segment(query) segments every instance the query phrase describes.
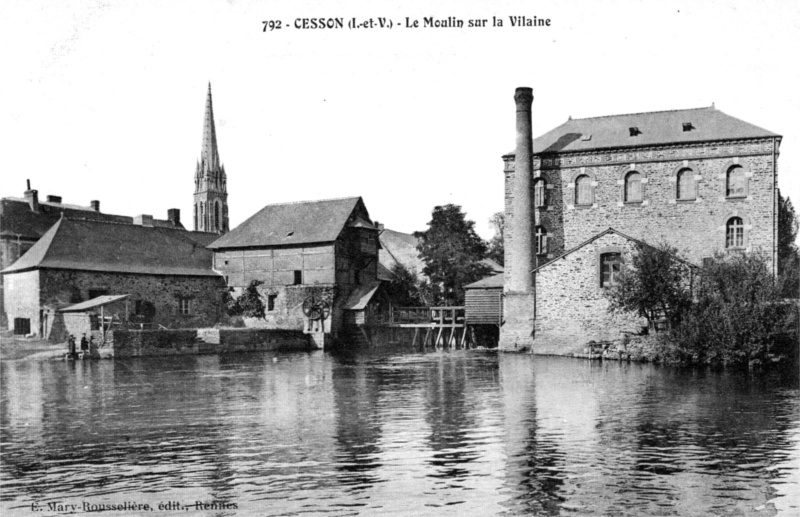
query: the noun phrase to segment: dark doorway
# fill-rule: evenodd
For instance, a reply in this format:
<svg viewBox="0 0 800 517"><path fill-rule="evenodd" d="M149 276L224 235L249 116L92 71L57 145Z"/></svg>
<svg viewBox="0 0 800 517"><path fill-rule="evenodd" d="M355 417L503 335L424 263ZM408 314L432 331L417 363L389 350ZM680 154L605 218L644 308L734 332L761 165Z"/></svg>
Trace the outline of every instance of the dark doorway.
<svg viewBox="0 0 800 517"><path fill-rule="evenodd" d="M30 334L30 318L14 318L14 335L26 335Z"/></svg>

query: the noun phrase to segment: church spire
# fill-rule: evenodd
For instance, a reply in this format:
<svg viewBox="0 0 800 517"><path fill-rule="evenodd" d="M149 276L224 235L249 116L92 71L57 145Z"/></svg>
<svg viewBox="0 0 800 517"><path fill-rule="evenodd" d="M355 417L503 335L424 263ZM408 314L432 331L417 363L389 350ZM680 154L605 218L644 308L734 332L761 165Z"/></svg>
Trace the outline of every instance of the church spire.
<svg viewBox="0 0 800 517"><path fill-rule="evenodd" d="M211 85L209 81L205 110L203 138L201 156L201 162L204 166L205 171L214 171L220 165L213 112Z"/></svg>
<svg viewBox="0 0 800 517"><path fill-rule="evenodd" d="M225 170L220 160L217 143L212 101L211 86L209 81L205 107L202 147L200 157L196 165L194 203L194 230L199 231L221 233L225 233L229 230L227 196L227 180Z"/></svg>

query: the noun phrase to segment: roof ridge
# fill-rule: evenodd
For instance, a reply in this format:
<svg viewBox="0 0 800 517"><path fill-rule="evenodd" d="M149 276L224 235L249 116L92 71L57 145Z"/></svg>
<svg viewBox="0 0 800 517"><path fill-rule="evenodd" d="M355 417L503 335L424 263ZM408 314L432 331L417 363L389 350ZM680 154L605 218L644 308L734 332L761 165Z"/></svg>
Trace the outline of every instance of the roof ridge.
<svg viewBox="0 0 800 517"><path fill-rule="evenodd" d="M127 222L111 220L87 218L69 216L62 212L63 219L74 222L79 222L98 223L115 225L130 226L146 229L172 230L181 232L192 233L214 233L212 232L194 232L178 226L147 226L133 222ZM169 222L168 218L164 220L154 218L154 221L158 221ZM116 216L119 217L134 219L134 217L128 216Z"/></svg>
<svg viewBox="0 0 800 517"><path fill-rule="evenodd" d="M687 111L708 110L716 110L716 107L713 105L711 106L681 109L663 110L628 113L590 117L576 118L571 117L567 120L586 120L608 118L612 118L639 115L646 115L658 113L674 113Z"/></svg>
<svg viewBox="0 0 800 517"><path fill-rule="evenodd" d="M338 201L342 200L357 199L361 198L361 196L343 196L345 197L329 198L322 199L316 200L305 200L277 203L268 204L263 207L264 208L271 206L278 206L300 204L305 204L323 202Z"/></svg>

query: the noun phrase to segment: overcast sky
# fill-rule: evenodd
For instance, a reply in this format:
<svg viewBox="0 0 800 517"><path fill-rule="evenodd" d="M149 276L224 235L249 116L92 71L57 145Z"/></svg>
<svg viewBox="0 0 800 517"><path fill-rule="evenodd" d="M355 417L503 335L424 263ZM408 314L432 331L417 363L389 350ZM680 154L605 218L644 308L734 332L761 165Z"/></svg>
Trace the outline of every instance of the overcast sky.
<svg viewBox="0 0 800 517"><path fill-rule="evenodd" d="M0 100L1 196L21 197L28 178L41 195L62 195L64 202L84 205L99 198L103 212L164 217L168 208L180 208L187 228L190 224L195 164L199 156L207 83L212 83L220 156L227 170L231 227L236 226L267 203L361 195L373 219L399 231L423 230L435 204L460 203L483 237L490 237L489 216L503 209L502 155L514 148L514 88L532 86L534 135L541 134L572 118L709 106L782 135L779 186L800 207L800 75L797 48L800 43L800 2L792 0L732 1L570 1L442 2L404 1L401 8L387 2L107 1L3 1L0 5ZM426 17L505 20L503 28L308 30L284 27L302 17L387 18L395 22ZM512 14L551 19L551 27L514 28L508 22ZM282 20L283 29L262 33L263 20Z"/></svg>

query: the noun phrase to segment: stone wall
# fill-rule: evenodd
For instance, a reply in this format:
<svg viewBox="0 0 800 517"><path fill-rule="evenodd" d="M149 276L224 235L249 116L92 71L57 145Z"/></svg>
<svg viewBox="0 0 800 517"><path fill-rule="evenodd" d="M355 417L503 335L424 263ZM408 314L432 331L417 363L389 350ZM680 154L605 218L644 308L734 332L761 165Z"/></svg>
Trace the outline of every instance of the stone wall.
<svg viewBox="0 0 800 517"><path fill-rule="evenodd" d="M333 284L335 280L334 244L316 246L285 248L275 248L248 250L227 250L214 252L215 269L225 276L228 286L236 288L246 287L252 280L259 280L270 286L288 286L294 284L294 271L301 271L301 284Z"/></svg>
<svg viewBox="0 0 800 517"><path fill-rule="evenodd" d="M562 355L582 351L589 341L611 341L622 338L623 332L637 332L647 325L646 320L633 314L612 314L608 312L609 303L600 286L599 254L610 251L621 252L625 261L634 249L634 243L614 233L609 233L592 242L548 264L536 272L535 332L533 349L534 353Z"/></svg>
<svg viewBox="0 0 800 517"><path fill-rule="evenodd" d="M134 312L137 301L146 301L153 304L155 311L152 322L157 325L174 328L194 328L214 325L222 314L222 295L224 291L224 283L222 277L204 277L149 275L45 269L40 271L40 305L48 309L57 309L90 299L91 295L104 290L106 295L129 294L128 305L130 314ZM187 300L190 305L190 313L185 315L180 313L179 304L181 299ZM118 305L112 313L105 316L115 315L124 320L124 305Z"/></svg>
<svg viewBox="0 0 800 517"><path fill-rule="evenodd" d="M755 140L641 148L627 151L601 151L563 155L537 156L534 162L534 177L544 177L548 186L548 201L545 207L536 210L534 226L543 225L548 233L548 255L538 257L539 265L610 227L651 244L667 242L676 247L690 260L697 263L725 248L725 223L732 216L742 217L745 225L745 244L748 250L763 250L771 260L775 241L775 186L777 167L774 158L775 144L772 139ZM746 198L727 198L725 194L725 174L731 165L743 166L747 179ZM505 156L506 189L506 264L510 264L512 234L508 233L508 218L512 217L513 197L510 187L513 183L514 156ZM640 203L625 203L623 199L624 175L631 170L635 170L643 176L644 200ZM696 198L692 200L677 200L676 189L677 172L685 167L691 169L695 176ZM585 207L575 206L575 179L582 174L589 175L594 186L594 204ZM506 267L506 275L514 274Z"/></svg>
<svg viewBox="0 0 800 517"><path fill-rule="evenodd" d="M24 272L2 275L4 282L3 288L4 306L7 316L8 329L14 330L14 318L22 318L29 319L31 332L39 334L41 325L40 316L39 293L39 271L33 270Z"/></svg>
<svg viewBox="0 0 800 517"><path fill-rule="evenodd" d="M255 329L188 329L186 330L115 330L106 333L106 348L110 347L113 351L113 357L123 357L212 354L280 350L308 350L314 348L307 336L298 331Z"/></svg>

